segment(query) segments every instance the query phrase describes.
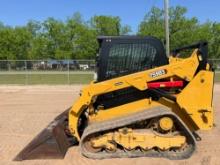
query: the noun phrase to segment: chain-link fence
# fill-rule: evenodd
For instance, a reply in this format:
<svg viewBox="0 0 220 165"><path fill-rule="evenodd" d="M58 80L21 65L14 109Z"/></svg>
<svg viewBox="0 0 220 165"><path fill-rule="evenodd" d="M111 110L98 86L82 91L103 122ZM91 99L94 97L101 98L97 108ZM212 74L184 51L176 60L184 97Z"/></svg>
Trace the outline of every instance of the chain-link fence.
<svg viewBox="0 0 220 165"><path fill-rule="evenodd" d="M95 60L0 60L0 71L24 71L28 70L29 71L93 71L95 68Z"/></svg>
<svg viewBox="0 0 220 165"><path fill-rule="evenodd" d="M85 84L90 82L94 78L94 74L96 63L95 65L95 60L0 60L0 84L21 84L26 85L31 84L29 85L36 84ZM220 81L220 59L209 59L210 63L214 66L216 73L216 81Z"/></svg>
<svg viewBox="0 0 220 165"><path fill-rule="evenodd" d="M88 83L93 79L95 67L95 60L0 60L0 84L77 84Z"/></svg>
<svg viewBox="0 0 220 165"><path fill-rule="evenodd" d="M215 70L217 73L220 72L220 59L209 59L210 64L212 64L215 69Z"/></svg>

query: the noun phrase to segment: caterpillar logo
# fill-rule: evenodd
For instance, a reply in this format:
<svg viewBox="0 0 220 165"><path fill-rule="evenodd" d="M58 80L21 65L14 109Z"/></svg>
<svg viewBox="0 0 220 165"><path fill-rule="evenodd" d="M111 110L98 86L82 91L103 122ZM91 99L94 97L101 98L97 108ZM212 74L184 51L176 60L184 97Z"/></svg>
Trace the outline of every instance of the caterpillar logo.
<svg viewBox="0 0 220 165"><path fill-rule="evenodd" d="M153 78L161 76L166 74L166 70L165 69L161 69L163 70L160 70L150 73L150 77Z"/></svg>

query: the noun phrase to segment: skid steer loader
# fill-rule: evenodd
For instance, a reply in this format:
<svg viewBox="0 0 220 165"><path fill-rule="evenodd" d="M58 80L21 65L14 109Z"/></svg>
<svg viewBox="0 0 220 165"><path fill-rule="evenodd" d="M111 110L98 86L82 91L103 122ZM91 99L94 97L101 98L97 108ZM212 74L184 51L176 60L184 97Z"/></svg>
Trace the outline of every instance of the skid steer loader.
<svg viewBox="0 0 220 165"><path fill-rule="evenodd" d="M88 158L98 159L122 157L164 157L170 159L185 159L190 157L196 149L196 141L201 139L196 130L209 130L213 128L213 108L212 104L214 71L212 67L207 60L208 45L207 42L201 42L174 50L169 58L166 57L163 45L157 38L151 37L134 37L130 36L124 37L103 37L97 38L100 45L99 54L97 61L97 80L84 87L80 93L79 97L73 105L54 120L16 156L15 160L58 158L63 158L68 148L74 145L79 145L81 153ZM181 57L182 51L192 51L188 57Z"/></svg>

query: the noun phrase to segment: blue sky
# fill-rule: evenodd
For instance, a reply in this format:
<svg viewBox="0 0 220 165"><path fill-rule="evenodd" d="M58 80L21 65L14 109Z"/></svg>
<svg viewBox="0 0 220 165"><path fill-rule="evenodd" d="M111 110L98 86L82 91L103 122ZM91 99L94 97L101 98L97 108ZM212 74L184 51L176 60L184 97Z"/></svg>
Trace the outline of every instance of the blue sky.
<svg viewBox="0 0 220 165"><path fill-rule="evenodd" d="M75 12L80 12L85 20L87 20L95 15L107 15L120 16L123 24L129 24L132 28L133 32L137 31L138 25L143 19L144 15L149 11L152 6L163 7L163 0L0 0L0 21L7 25L16 26L25 25L28 20L35 20L42 21L49 17L53 17L57 19L64 20ZM201 21L199 22L204 22L208 20L220 22L220 9L219 11L220 4L220 0L170 0L170 6L174 6L179 5L187 7L188 11L187 16L190 17L195 16Z"/></svg>

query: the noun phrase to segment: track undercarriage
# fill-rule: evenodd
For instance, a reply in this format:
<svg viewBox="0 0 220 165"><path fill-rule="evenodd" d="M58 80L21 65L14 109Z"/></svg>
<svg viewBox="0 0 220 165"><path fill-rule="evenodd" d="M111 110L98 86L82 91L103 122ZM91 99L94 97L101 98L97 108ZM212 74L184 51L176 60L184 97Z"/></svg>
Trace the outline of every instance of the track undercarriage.
<svg viewBox="0 0 220 165"><path fill-rule="evenodd" d="M128 116L99 123L94 124L87 127L84 132L81 143L82 154L90 158L100 159L108 157L108 158L117 157L139 157L143 156L164 157L171 159L181 159L189 157L195 149L195 141L189 130L188 130L177 116L173 113L164 109L159 107L160 108L154 108Z"/></svg>

